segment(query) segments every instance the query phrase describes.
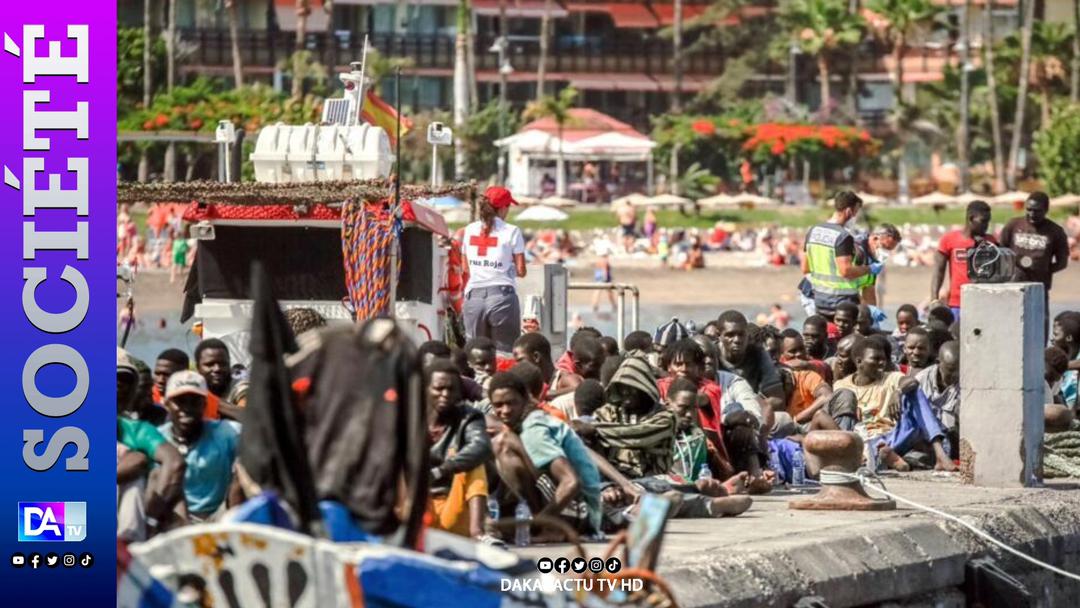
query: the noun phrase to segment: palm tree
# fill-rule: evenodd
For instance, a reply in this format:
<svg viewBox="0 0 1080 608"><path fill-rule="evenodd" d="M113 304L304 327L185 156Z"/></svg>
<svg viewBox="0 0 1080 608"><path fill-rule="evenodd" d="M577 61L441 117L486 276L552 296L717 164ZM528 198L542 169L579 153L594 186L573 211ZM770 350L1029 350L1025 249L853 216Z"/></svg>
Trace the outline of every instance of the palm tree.
<svg viewBox="0 0 1080 608"><path fill-rule="evenodd" d="M1008 167L1006 176L1007 184L1010 189L1015 189L1017 164L1024 127L1024 122L1031 56L1031 43L1034 19L1035 0L1023 0L1023 15L1021 25L1021 56L1019 68L1017 101L1008 161Z"/></svg>
<svg viewBox="0 0 1080 608"><path fill-rule="evenodd" d="M166 92L172 93L175 82L176 46L176 0L167 0L167 15L168 23L165 37L166 47ZM175 181L176 173L176 142L170 141L166 148L164 162L164 177L167 182Z"/></svg>
<svg viewBox="0 0 1080 608"><path fill-rule="evenodd" d="M970 102L971 98L970 75L970 20L972 0L964 0L963 6L961 28L961 52L960 61L961 93L959 113L960 119L958 134L957 152L959 169L959 188L961 192L966 192L969 187L970 143Z"/></svg>
<svg viewBox="0 0 1080 608"><path fill-rule="evenodd" d="M234 81L237 88L243 86L243 67L238 38L238 20L236 0L225 0L224 5L226 9L228 18L228 24L230 35L231 52Z"/></svg>
<svg viewBox="0 0 1080 608"><path fill-rule="evenodd" d="M1080 102L1080 0L1073 0L1073 7L1072 54L1071 69L1070 100L1074 103Z"/></svg>
<svg viewBox="0 0 1080 608"><path fill-rule="evenodd" d="M553 96L543 96L527 105L522 116L524 120L537 120L543 118L552 118L557 126L557 137L558 141L557 154L558 161L557 192L559 196L565 196L565 165L563 155L563 131L565 127L571 120L571 112L579 92L572 87L566 87Z"/></svg>
<svg viewBox="0 0 1080 608"><path fill-rule="evenodd" d="M153 0L143 0L143 51L142 55L143 83L143 108L150 108L153 90L151 45L152 41L152 32ZM142 149L138 166L138 182L146 182L149 177L149 161L146 150Z"/></svg>
<svg viewBox="0 0 1080 608"><path fill-rule="evenodd" d="M307 19L311 12L310 5L310 0L296 0L295 6L296 18L296 32L294 53L292 57L293 69L293 75L291 89L291 98L298 99L303 96L303 78L304 68L303 64L305 57L299 53L306 48ZM228 0L234 3L235 0Z"/></svg>
<svg viewBox="0 0 1080 608"><path fill-rule="evenodd" d="M326 30L330 37L326 49L326 55L322 60L327 67L326 79L331 91L337 84L338 49L339 45L335 35L336 27L334 16L334 5L333 0L323 0L323 9L328 18Z"/></svg>
<svg viewBox="0 0 1080 608"><path fill-rule="evenodd" d="M1049 128L1051 121L1051 96L1055 83L1065 81L1066 69L1063 59L1068 53L1072 36L1063 23L1040 22L1034 24L1031 45L1031 63L1029 75L1030 83L1038 92L1040 98L1041 110L1040 129Z"/></svg>
<svg viewBox="0 0 1080 608"><path fill-rule="evenodd" d="M830 55L838 50L855 45L863 38L863 20L860 15L849 12L846 0L793 0L784 6L780 16L795 43L803 52L816 58L819 73L821 96L821 107L823 115L827 115L831 101L830 86Z"/></svg>
<svg viewBox="0 0 1080 608"><path fill-rule="evenodd" d="M543 13L541 19L539 45L539 52L537 72L536 102L540 102L545 96L546 65L548 54L551 24L551 19L550 15L551 7L551 0L545 0Z"/></svg>
<svg viewBox="0 0 1080 608"><path fill-rule="evenodd" d="M933 21L941 9L930 0L871 0L866 7L887 20L889 24L885 31L888 41L892 43L892 53L895 64L893 77L894 87L894 96L898 103L902 103L903 91L903 58L906 53L909 41L914 33L921 27Z"/></svg>
<svg viewBox="0 0 1080 608"><path fill-rule="evenodd" d="M457 29L455 41L455 56L453 78L453 105L454 127L456 131L461 132L464 128L470 111L468 64L468 34L471 17L471 8L469 0L459 0L457 11ZM455 179L459 181L465 180L468 167L464 143L460 137L455 137Z"/></svg>
<svg viewBox="0 0 1080 608"><path fill-rule="evenodd" d="M1005 168L998 97L997 82L994 60L994 40L993 17L991 11L984 11L984 43L987 84L991 118L991 127L993 144L994 166L994 184L993 188L995 192L1003 192L1005 188L1004 180Z"/></svg>

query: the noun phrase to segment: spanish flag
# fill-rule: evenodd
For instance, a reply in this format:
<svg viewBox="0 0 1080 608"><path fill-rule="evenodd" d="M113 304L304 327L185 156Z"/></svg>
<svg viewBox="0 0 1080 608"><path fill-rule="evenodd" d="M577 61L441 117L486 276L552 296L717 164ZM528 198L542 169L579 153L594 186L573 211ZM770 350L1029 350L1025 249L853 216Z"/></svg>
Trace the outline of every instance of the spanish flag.
<svg viewBox="0 0 1080 608"><path fill-rule="evenodd" d="M383 128L389 136L392 145L396 150L397 120L398 116L393 106L382 99L373 91L369 89L366 93L360 115L361 119L372 125ZM402 115L401 120L401 135L407 134L413 126L412 120Z"/></svg>

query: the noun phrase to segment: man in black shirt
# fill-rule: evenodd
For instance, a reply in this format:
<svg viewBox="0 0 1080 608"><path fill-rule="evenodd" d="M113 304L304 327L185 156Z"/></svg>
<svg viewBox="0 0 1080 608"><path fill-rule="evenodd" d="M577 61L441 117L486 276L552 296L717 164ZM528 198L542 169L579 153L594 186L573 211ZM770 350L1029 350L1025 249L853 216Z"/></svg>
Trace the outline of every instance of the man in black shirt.
<svg viewBox="0 0 1080 608"><path fill-rule="evenodd" d="M1001 232L1000 245L1010 249L1016 254L1016 280L1027 282L1041 282L1045 286L1046 296L1045 306L1047 311L1045 323L1049 324L1048 304L1053 274L1067 267L1069 256L1068 238L1062 227L1047 218L1049 207L1049 198L1045 192L1035 192L1030 195L1025 203L1025 217L1015 218L1008 222Z"/></svg>
<svg viewBox="0 0 1080 608"><path fill-rule="evenodd" d="M766 398L773 410L783 411L785 403L782 381L770 355L759 345L750 343L747 333L748 322L742 314L732 309L721 314L719 321L721 332L719 344L720 356L718 363L719 369L733 373L745 379L755 391Z"/></svg>

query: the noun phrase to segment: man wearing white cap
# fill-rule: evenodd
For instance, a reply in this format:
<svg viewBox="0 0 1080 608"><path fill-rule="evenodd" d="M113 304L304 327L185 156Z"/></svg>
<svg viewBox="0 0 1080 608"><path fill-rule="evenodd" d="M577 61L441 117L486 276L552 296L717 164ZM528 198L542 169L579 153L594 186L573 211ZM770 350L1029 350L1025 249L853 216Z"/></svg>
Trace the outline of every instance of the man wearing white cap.
<svg viewBox="0 0 1080 608"><path fill-rule="evenodd" d="M169 444L154 426L143 420L136 420L128 417L135 398L139 377L138 371L130 355L122 349L117 348L117 524L118 538L130 541L141 541L154 532L161 517L179 500L184 470L184 460L175 448ZM152 461L158 465L152 476L146 477Z"/></svg>
<svg viewBox="0 0 1080 608"><path fill-rule="evenodd" d="M184 480L184 494L189 522L206 522L222 510L235 479L233 469L237 456L239 425L229 421L205 420L204 415L209 393L205 379L197 372L185 370L173 374L167 382L164 403L169 415L169 421L160 427L161 433L185 458L187 464Z"/></svg>

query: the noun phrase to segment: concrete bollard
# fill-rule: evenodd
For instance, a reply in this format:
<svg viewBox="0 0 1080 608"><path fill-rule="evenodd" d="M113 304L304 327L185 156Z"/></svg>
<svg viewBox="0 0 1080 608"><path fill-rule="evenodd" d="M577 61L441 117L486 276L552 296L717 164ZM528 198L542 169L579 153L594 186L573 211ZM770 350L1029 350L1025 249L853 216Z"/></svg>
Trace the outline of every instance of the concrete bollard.
<svg viewBox="0 0 1080 608"><path fill-rule="evenodd" d="M1041 484L1040 454L1042 449L1044 428L1044 285L1037 283L1010 283L1006 284L968 284L962 289L961 344L960 470L963 481L977 485L1002 487L1033 486Z"/></svg>

